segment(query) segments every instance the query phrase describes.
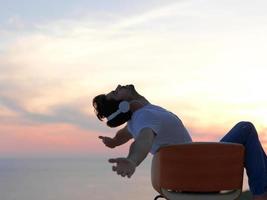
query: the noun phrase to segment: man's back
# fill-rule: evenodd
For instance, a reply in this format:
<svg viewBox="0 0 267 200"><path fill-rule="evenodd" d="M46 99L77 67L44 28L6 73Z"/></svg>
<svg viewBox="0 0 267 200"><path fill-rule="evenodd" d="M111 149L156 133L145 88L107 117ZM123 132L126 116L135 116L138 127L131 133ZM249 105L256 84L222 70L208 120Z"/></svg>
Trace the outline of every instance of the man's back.
<svg viewBox="0 0 267 200"><path fill-rule="evenodd" d="M128 121L128 129L135 139L137 137L142 128L151 128L154 132L156 134L151 151L150 151L153 155L160 147L175 144L193 142L188 132L180 119L174 114L170 112L165 109L155 105L147 104L147 105L138 110L134 112L130 121Z"/></svg>

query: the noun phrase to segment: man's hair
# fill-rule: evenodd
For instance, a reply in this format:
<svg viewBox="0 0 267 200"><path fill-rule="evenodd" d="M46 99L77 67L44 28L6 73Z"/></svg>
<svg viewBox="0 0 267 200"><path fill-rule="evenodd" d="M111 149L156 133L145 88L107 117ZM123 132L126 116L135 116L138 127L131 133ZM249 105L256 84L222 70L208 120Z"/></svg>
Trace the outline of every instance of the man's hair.
<svg viewBox="0 0 267 200"><path fill-rule="evenodd" d="M96 96L93 100L93 106L95 110L96 115L99 120L103 121L104 118L106 118L119 109L119 105L121 101L120 99L120 101L112 99L109 100L107 99L105 94L103 94ZM131 119L132 113L133 112L129 111L125 113L121 113L114 118L114 119L107 121L107 125L110 127L116 127L121 125Z"/></svg>

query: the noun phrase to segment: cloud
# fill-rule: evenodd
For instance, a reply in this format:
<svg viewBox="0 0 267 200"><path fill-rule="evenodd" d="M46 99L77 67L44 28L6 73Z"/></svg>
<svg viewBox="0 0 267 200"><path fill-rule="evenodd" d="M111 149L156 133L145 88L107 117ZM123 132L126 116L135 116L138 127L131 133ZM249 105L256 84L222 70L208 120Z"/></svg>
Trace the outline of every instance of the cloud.
<svg viewBox="0 0 267 200"><path fill-rule="evenodd" d="M56 106L52 109L50 110L51 114L43 114L31 113L27 113L23 116L21 117L26 117L30 122L43 123L51 124L55 123L62 123L71 124L79 127L84 129L96 131L111 131L106 128L99 125L101 123L95 118L97 117L82 112L76 109L80 108L78 106L66 105L59 105L61 106Z"/></svg>
<svg viewBox="0 0 267 200"><path fill-rule="evenodd" d="M7 21L8 26L12 26L11 27L17 30L18 29L23 29L25 26L24 22L22 20L19 16L11 16L13 17L9 17Z"/></svg>
<svg viewBox="0 0 267 200"><path fill-rule="evenodd" d="M25 112L23 108L15 101L2 96L0 96L0 99L1 105L6 107L12 111L14 111L18 113L23 113Z"/></svg>
<svg viewBox="0 0 267 200"><path fill-rule="evenodd" d="M170 3L166 5L160 6L147 11L141 14L126 17L126 19L124 19L115 24L116 25L110 26L114 29L123 29L136 26L137 25L147 23L151 23L151 21L153 21L164 18L170 18L178 15L176 14L180 12L183 10L190 7L192 5L192 1L186 1L188 2L183 1L179 1L175 3Z"/></svg>
<svg viewBox="0 0 267 200"><path fill-rule="evenodd" d="M205 120L215 124L217 119L223 119L227 114L231 114L231 119L237 119L235 112L247 108L248 102L253 101L251 110L260 110L259 99L265 100L266 96L262 89L266 82L263 76L266 72L266 61L265 56L267 40L263 36L266 31L263 25L267 17L262 11L260 15L255 11L265 6L264 1L259 1L251 7L245 1L245 6L240 8L240 1L229 1L219 4L207 1L181 1L149 8L142 12L114 16L107 22L98 24L97 20L86 17L50 21L36 25L35 30L18 36L14 39L11 33L11 42L6 44L0 58L0 70L6 72L0 74L0 94L4 105L29 121L43 123L50 123L63 122L75 124L84 128L98 128L94 120L87 124L84 104L78 104L72 103L107 91L119 83L134 83L147 96L154 102L172 107L175 111L179 111L177 105L185 103L190 109L181 109L190 120L193 114L197 118L205 114L206 118L202 119L201 124ZM234 103L240 101L244 102L241 107L237 107ZM250 15L246 16L244 11L249 11ZM229 108L233 112L226 113ZM219 117L219 112L225 115Z"/></svg>
<svg viewBox="0 0 267 200"><path fill-rule="evenodd" d="M42 113L30 112L26 110L20 103L15 100L9 99L5 97L0 97L0 104L16 114L15 116L0 116L1 120L1 123L5 123L24 124L32 125L45 124L68 124L79 127L79 128L92 131L108 132L112 131L103 124L93 115L89 113L85 113L81 110L81 106L75 102L63 105L58 105L54 106L50 109L48 113ZM91 109L89 102L88 105L85 105L88 110Z"/></svg>

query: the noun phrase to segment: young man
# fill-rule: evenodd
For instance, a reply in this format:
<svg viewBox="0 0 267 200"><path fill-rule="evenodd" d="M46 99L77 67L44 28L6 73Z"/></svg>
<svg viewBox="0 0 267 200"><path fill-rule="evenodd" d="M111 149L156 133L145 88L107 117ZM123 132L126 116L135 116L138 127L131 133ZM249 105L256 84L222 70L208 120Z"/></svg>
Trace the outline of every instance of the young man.
<svg viewBox="0 0 267 200"><path fill-rule="evenodd" d="M99 136L99 137L107 147L114 148L125 143L134 137L134 142L131 144L128 156L125 158L115 158L108 161L116 164L112 169L123 177L131 177L135 171L136 167L145 159L149 152L155 154L158 149L163 146L182 143L192 142L190 135L179 118L174 114L158 106L152 104L145 98L138 93L133 85L129 85L123 86L119 85L116 89L107 94L102 94L97 96L93 99L93 103L98 119L102 120L106 118L108 127L117 127L127 122L126 126L117 132L114 138ZM249 122L240 122L226 135L222 138L221 142L233 142L245 145L245 165L249 179L249 183L250 189L254 196L253 200L267 200L267 157L260 143L255 127Z"/></svg>

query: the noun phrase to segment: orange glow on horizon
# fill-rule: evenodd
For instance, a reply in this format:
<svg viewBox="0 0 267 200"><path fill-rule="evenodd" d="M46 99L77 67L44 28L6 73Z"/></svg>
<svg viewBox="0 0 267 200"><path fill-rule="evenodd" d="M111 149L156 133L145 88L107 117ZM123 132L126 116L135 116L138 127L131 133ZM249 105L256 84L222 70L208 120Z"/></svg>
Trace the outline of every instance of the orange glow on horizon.
<svg viewBox="0 0 267 200"><path fill-rule="evenodd" d="M27 154L31 155L46 154L51 155L56 154L92 154L103 153L104 150L100 147L100 142L97 137L101 133L95 132L82 130L76 127L70 125L64 124L52 124L48 125L40 125L28 126L0 125L1 132L0 149L0 155L10 154L27 155Z"/></svg>
<svg viewBox="0 0 267 200"><path fill-rule="evenodd" d="M98 136L106 134L99 132L88 131L66 124L52 124L48 125L20 126L8 125L0 125L1 132L0 149L0 156L10 155L19 156L38 156L47 155L51 156L56 155L96 155L100 154L105 155L127 155L130 142L120 147L114 149L110 149L104 146ZM213 127L187 126L192 137L193 141L219 141L231 127L227 128L216 126ZM259 132L259 137L266 152L267 149L267 140L266 129ZM116 130L114 129L114 134L108 136L112 137L115 135Z"/></svg>

